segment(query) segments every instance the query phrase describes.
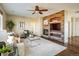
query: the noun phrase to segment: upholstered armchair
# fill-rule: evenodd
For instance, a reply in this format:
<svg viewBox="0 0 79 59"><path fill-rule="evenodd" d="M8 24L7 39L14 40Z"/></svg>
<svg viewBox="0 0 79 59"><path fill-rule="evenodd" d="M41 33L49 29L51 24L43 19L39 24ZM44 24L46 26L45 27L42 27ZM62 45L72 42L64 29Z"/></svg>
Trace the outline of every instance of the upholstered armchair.
<svg viewBox="0 0 79 59"><path fill-rule="evenodd" d="M24 30L20 37L23 38L27 38L28 36L29 38L30 32L29 30Z"/></svg>

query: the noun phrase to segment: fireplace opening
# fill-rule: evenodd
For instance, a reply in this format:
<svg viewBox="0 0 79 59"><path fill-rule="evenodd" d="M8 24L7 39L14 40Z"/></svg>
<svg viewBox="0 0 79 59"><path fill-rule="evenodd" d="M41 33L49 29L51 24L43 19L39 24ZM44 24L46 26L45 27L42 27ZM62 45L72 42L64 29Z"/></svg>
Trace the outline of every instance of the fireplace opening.
<svg viewBox="0 0 79 59"><path fill-rule="evenodd" d="M53 23L51 24L50 25L50 31L61 31L61 23Z"/></svg>
<svg viewBox="0 0 79 59"><path fill-rule="evenodd" d="M48 29L43 29L43 33L44 35L48 35Z"/></svg>

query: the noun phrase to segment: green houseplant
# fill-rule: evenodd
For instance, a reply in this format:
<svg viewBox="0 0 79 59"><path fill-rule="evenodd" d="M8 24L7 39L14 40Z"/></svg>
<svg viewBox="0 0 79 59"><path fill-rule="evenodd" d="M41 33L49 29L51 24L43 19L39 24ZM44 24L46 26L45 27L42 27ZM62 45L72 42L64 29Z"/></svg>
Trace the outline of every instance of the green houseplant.
<svg viewBox="0 0 79 59"><path fill-rule="evenodd" d="M3 46L3 48L0 48L0 53L3 55L7 54L6 53L11 51L12 49L12 47L8 45L7 46Z"/></svg>
<svg viewBox="0 0 79 59"><path fill-rule="evenodd" d="M12 32L12 28L13 29L15 25L13 21L12 20L8 20L6 23L6 27L9 32Z"/></svg>

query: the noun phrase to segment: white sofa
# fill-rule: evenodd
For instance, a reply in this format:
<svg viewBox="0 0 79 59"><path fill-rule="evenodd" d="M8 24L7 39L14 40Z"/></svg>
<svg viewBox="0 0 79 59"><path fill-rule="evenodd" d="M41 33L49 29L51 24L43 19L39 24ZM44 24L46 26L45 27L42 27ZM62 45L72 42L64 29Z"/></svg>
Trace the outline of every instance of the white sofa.
<svg viewBox="0 0 79 59"><path fill-rule="evenodd" d="M0 30L0 42L5 41L3 42L7 42L8 36L7 32L5 31L7 30Z"/></svg>

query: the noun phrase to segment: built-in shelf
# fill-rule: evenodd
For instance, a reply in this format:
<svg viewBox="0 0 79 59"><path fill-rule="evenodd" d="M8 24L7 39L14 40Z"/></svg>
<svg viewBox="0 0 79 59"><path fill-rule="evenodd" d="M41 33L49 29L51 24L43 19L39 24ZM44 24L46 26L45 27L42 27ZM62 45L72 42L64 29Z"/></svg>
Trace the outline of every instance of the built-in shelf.
<svg viewBox="0 0 79 59"><path fill-rule="evenodd" d="M58 34L62 34L62 32L60 31L50 31L50 33Z"/></svg>
<svg viewBox="0 0 79 59"><path fill-rule="evenodd" d="M46 37L53 39L55 39L59 41L62 41L63 42L64 33L63 35L64 30L63 32L64 26L64 20L63 22L64 18L64 11L60 11L60 12L47 16L46 15L43 19L43 36Z"/></svg>
<svg viewBox="0 0 79 59"><path fill-rule="evenodd" d="M47 35L42 35L43 37L48 38L50 37Z"/></svg>
<svg viewBox="0 0 79 59"><path fill-rule="evenodd" d="M59 37L54 36L50 36L50 38L58 41L63 42L63 41L64 40Z"/></svg>

